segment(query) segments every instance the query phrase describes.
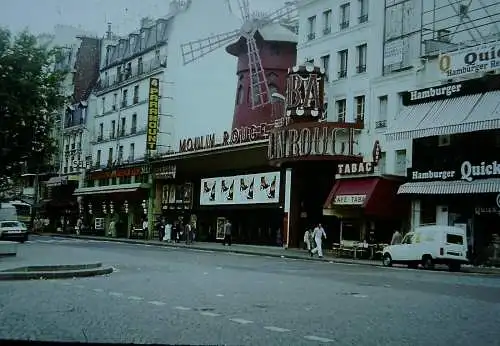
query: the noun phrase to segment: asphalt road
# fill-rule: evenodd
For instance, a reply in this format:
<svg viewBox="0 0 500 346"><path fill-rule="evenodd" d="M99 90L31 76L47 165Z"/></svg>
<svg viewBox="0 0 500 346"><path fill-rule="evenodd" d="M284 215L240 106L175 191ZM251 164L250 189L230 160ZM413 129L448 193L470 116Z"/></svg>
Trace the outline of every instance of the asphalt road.
<svg viewBox="0 0 500 346"><path fill-rule="evenodd" d="M98 261L113 265L118 271L108 276L68 280L42 280L0 283L0 339L29 339L33 340L128 343L257 345L314 345L318 344L347 345L500 345L500 279L488 276L314 262L149 246L75 240L53 240L45 238L36 238L22 246L22 250L33 255L54 256L53 260L76 259L89 262Z"/></svg>

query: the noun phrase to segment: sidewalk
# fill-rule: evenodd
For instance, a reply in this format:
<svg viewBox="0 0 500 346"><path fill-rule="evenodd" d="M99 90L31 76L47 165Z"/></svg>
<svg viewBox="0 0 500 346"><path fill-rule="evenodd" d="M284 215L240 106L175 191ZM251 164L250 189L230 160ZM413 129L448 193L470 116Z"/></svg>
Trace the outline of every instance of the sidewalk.
<svg viewBox="0 0 500 346"><path fill-rule="evenodd" d="M369 266L382 267L382 261L357 259L351 259L334 257L329 250L324 250L324 258L312 257L305 250L297 249L285 249L281 247L235 244L229 246L225 246L219 243L197 242L187 245L183 242L177 243L170 243L153 240L144 240L134 239L116 238L97 236L82 236L66 234L44 233L40 233L39 235L55 237L94 240L107 241L134 244L141 244L167 247L182 248L186 248L198 250L209 251L244 254L262 256L305 260L337 263ZM471 265L463 266L461 272L468 273L494 275L500 276L500 268L486 267L475 267Z"/></svg>

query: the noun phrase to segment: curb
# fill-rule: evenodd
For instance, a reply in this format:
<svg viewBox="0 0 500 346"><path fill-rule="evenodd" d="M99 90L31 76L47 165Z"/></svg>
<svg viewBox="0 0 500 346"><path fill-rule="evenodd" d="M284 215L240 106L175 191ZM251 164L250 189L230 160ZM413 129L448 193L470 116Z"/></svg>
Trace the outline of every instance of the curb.
<svg viewBox="0 0 500 346"><path fill-rule="evenodd" d="M47 234L40 234L40 235L53 237L78 239L104 241L127 244L133 244L148 245L158 247L164 247L184 249L189 249L228 253L234 253L258 256L262 256L310 261L334 263L376 267L384 267L382 263L373 262L373 263L366 262L346 261L333 258L321 258L289 254L283 254L252 251L236 249L230 249L226 247L222 248L209 248L193 245L186 246L174 243L149 243L143 240L113 238L92 236L65 234L55 234L49 233ZM466 274L475 274L491 276L500 276L500 269L495 269L485 268L482 270L471 270L468 268L463 268L459 273Z"/></svg>
<svg viewBox="0 0 500 346"><path fill-rule="evenodd" d="M91 269L56 271L41 271L25 272L21 271L17 272L12 271L8 272L0 272L0 281L5 280L29 280L52 279L64 279L82 277L86 277L110 274L114 271L112 267L101 267Z"/></svg>
<svg viewBox="0 0 500 346"><path fill-rule="evenodd" d="M59 265L53 265L27 266L9 269L1 270L0 273L13 272L27 272L25 273L34 272L42 272L49 271L47 272L66 271L71 271L86 270L93 269L102 268L102 263L98 262L97 263L83 264Z"/></svg>

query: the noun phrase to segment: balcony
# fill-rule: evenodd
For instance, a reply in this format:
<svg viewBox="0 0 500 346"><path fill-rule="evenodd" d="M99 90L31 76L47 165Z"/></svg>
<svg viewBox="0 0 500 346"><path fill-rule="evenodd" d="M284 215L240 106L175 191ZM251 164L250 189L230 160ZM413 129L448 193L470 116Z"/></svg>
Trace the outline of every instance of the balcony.
<svg viewBox="0 0 500 346"><path fill-rule="evenodd" d="M358 124L364 124L364 114L356 114L355 119L355 123Z"/></svg>
<svg viewBox="0 0 500 346"><path fill-rule="evenodd" d="M344 21L340 23L340 30L345 30L349 28L349 21Z"/></svg>
<svg viewBox="0 0 500 346"><path fill-rule="evenodd" d="M363 73L366 72L366 65L359 65L356 67L356 71L359 75L359 73Z"/></svg>
<svg viewBox="0 0 500 346"><path fill-rule="evenodd" d="M378 129L386 128L387 126L387 120L379 120L381 121L376 121L375 124L375 128Z"/></svg>
<svg viewBox="0 0 500 346"><path fill-rule="evenodd" d="M338 73L338 77L339 79L343 79L347 78L347 70L340 70Z"/></svg>
<svg viewBox="0 0 500 346"><path fill-rule="evenodd" d="M99 96L100 95L113 89L117 89L123 85L132 83L145 77L149 74L151 74L162 68L166 68L166 57L158 59L153 59L148 62L144 62L143 64L124 71L120 74L116 76L112 77L107 80L101 82L97 84L96 91Z"/></svg>
<svg viewBox="0 0 500 346"><path fill-rule="evenodd" d="M315 39L315 33L313 32L309 33L307 36L307 40L310 41Z"/></svg>
<svg viewBox="0 0 500 346"><path fill-rule="evenodd" d="M327 28L326 26L323 30L323 35L327 35L331 33L331 28L329 25Z"/></svg>
<svg viewBox="0 0 500 346"><path fill-rule="evenodd" d="M360 24L364 23L368 21L368 14L365 14L358 17L358 19Z"/></svg>

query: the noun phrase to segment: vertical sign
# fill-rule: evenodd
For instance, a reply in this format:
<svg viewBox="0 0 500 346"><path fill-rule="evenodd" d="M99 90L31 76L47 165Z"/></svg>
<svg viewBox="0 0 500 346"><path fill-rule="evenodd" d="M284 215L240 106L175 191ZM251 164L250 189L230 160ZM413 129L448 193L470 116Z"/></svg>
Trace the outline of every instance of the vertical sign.
<svg viewBox="0 0 500 346"><path fill-rule="evenodd" d="M147 140L146 146L148 150L156 150L159 119L159 78L151 78L149 88L148 114Z"/></svg>
<svg viewBox="0 0 500 346"><path fill-rule="evenodd" d="M325 73L324 69L309 64L304 66L295 66L289 69L287 80L286 105L286 115L294 121L317 121L322 119L324 104L324 83Z"/></svg>

